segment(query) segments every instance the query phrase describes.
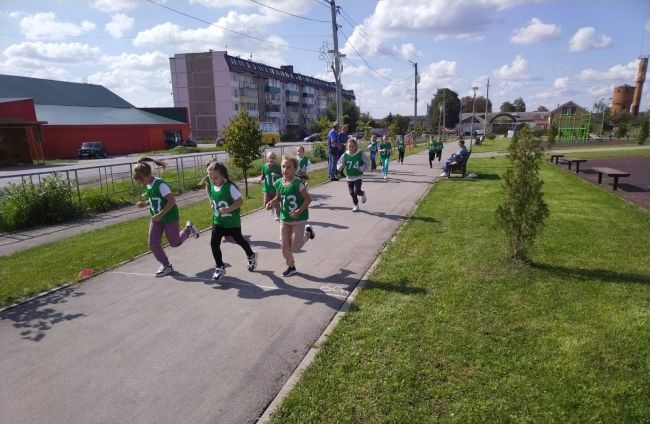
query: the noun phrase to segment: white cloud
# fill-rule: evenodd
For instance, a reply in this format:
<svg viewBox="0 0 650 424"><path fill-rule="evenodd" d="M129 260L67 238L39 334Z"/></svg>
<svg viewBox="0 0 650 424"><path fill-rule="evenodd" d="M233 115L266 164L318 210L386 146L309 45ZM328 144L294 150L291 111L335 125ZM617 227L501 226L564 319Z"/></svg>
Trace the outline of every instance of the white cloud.
<svg viewBox="0 0 650 424"><path fill-rule="evenodd" d="M117 38L121 38L124 34L132 29L134 25L134 19L124 14L120 13L115 14L111 15L111 20L105 25L105 29L112 37Z"/></svg>
<svg viewBox="0 0 650 424"><path fill-rule="evenodd" d="M569 78L567 77L563 77L559 78L554 79L553 89L554 88L558 90L566 90L568 87Z"/></svg>
<svg viewBox="0 0 650 424"><path fill-rule="evenodd" d="M376 69L376 72L380 75L384 77L390 77L390 76L392 73L393 72L391 68L387 68L383 67L384 68L380 68Z"/></svg>
<svg viewBox="0 0 650 424"><path fill-rule="evenodd" d="M41 12L25 16L21 19L19 24L22 32L28 40L53 39L64 39L70 37L78 36L95 28L95 24L89 21L84 20L79 24L68 22L58 21L55 12Z"/></svg>
<svg viewBox="0 0 650 424"><path fill-rule="evenodd" d="M159 51L154 51L141 54L125 53L114 56L107 55L102 58L102 62L114 69L120 68L125 69L144 69L167 68L169 65L169 59L167 55Z"/></svg>
<svg viewBox="0 0 650 424"><path fill-rule="evenodd" d="M60 67L51 65L45 66L40 60L16 57L10 57L5 61L0 63L0 74L5 74L58 80L69 80L72 78L70 73L66 70Z"/></svg>
<svg viewBox="0 0 650 424"><path fill-rule="evenodd" d="M457 65L455 61L441 60L441 61L432 63L424 67L422 71L419 72L420 76L420 82L418 87L425 91L443 86L451 86L457 79Z"/></svg>
<svg viewBox="0 0 650 424"><path fill-rule="evenodd" d="M597 34L594 27L582 27L574 34L569 43L569 50L573 52L577 52L589 49L601 49L610 47L613 43L611 37L603 34Z"/></svg>
<svg viewBox="0 0 650 424"><path fill-rule="evenodd" d="M343 76L358 77L363 76L367 74L369 69L366 66L362 65L355 66L351 65L344 65L343 70Z"/></svg>
<svg viewBox="0 0 650 424"><path fill-rule="evenodd" d="M92 7L106 13L111 13L125 10L129 10L135 8L138 4L138 0L92 0L90 3L91 7Z"/></svg>
<svg viewBox="0 0 650 424"><path fill-rule="evenodd" d="M20 58L41 60L47 62L73 64L90 63L97 60L100 53L100 49L96 47L92 47L87 44L75 43L46 43L38 41L39 42L25 42L11 45L4 50L2 54L9 58Z"/></svg>
<svg viewBox="0 0 650 424"><path fill-rule="evenodd" d="M496 77L502 79L507 80L520 79L526 79L530 78L528 71L529 70L528 61L521 56L522 55L517 55L513 61L511 65L504 65L500 68L493 72Z"/></svg>
<svg viewBox="0 0 650 424"><path fill-rule="evenodd" d="M561 26L554 24L547 24L534 17L528 25L514 30L514 33L510 40L513 44L534 44L545 40L559 37L561 33Z"/></svg>
<svg viewBox="0 0 650 424"><path fill-rule="evenodd" d="M280 12L276 12L268 8L250 1L251 0L189 0L189 4L198 4L207 7L224 8L228 7L245 8L257 8L261 13L272 14L280 14ZM290 11L295 14L304 14L314 5L314 1L304 0L274 0L270 2L269 0L260 2L271 6L279 10Z"/></svg>
<svg viewBox="0 0 650 424"><path fill-rule="evenodd" d="M578 79L583 80L618 80L621 84L626 82L631 84L634 80L636 73L638 60L634 60L625 65L617 64L604 71L595 70L590 68L582 70L578 75Z"/></svg>
<svg viewBox="0 0 650 424"><path fill-rule="evenodd" d="M412 59L416 57L418 57L422 55L422 53L415 48L414 44L413 44L409 42L409 43L402 44L399 50L399 54L406 59Z"/></svg>

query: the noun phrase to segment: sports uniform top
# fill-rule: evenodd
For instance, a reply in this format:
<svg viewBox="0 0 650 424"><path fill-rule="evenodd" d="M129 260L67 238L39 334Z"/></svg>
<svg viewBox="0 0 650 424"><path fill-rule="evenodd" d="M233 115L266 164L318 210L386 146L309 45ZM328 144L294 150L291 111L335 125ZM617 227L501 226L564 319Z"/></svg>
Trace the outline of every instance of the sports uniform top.
<svg viewBox="0 0 650 424"><path fill-rule="evenodd" d="M337 164L337 170L345 170L346 178L347 181L356 181L362 178L368 162L365 155L361 150L357 150L353 155L348 150L342 155Z"/></svg>
<svg viewBox="0 0 650 424"><path fill-rule="evenodd" d="M292 182L285 186L282 177L274 182L275 188L280 196L280 220L284 222L291 222L306 221L309 216L308 209L306 209L296 218L291 217L289 213L301 207L304 202L304 198L300 190L304 185L299 178L295 178Z"/></svg>
<svg viewBox="0 0 650 424"><path fill-rule="evenodd" d="M241 194L232 182L226 180L222 185L217 187L210 181L209 194L210 200L213 206L213 213L212 220L213 224L217 225L224 228L241 228L240 207L225 214L221 214L219 211L220 208L226 208L232 206L237 200L241 198Z"/></svg>
<svg viewBox="0 0 650 424"><path fill-rule="evenodd" d="M272 174L276 174L281 175L281 169L279 165L269 166L268 164L264 164L262 168L263 177L264 177L263 183L262 192L272 194L276 192L274 185L274 179Z"/></svg>
<svg viewBox="0 0 650 424"><path fill-rule="evenodd" d="M150 208L150 212L152 216L158 214L166 205L168 201L166 198L167 195L172 194L168 184L160 178L155 177L152 183L146 185L146 195L149 200ZM160 219L159 223L169 223L179 220L179 211L177 205L176 204Z"/></svg>
<svg viewBox="0 0 650 424"><path fill-rule="evenodd" d="M381 156L382 159L389 158L390 158L392 151L392 146L390 142L386 142L380 144L379 148L384 150L383 152L380 152Z"/></svg>

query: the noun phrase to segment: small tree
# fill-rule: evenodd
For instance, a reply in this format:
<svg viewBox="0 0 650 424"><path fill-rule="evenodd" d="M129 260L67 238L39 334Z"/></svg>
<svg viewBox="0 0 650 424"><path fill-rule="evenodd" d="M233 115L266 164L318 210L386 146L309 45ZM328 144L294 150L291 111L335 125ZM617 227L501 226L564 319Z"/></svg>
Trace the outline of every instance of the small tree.
<svg viewBox="0 0 650 424"><path fill-rule="evenodd" d="M637 143L640 145L644 145L649 135L650 125L650 110L642 117L640 123L640 127L637 136Z"/></svg>
<svg viewBox="0 0 650 424"><path fill-rule="evenodd" d="M543 182L538 176L543 154L543 149L541 139L532 137L528 128L524 127L513 138L510 144L508 157L512 166L506 171L502 186L505 196L501 205L497 208L496 215L497 225L504 231L509 243L510 253L510 258L515 261L525 260L535 238L541 230L549 213L548 208L543 198L542 188Z"/></svg>
<svg viewBox="0 0 650 424"><path fill-rule="evenodd" d="M254 161L262 157L264 149L261 142L261 133L258 120L250 116L246 108L240 107L238 114L231 119L227 127L222 133L225 140L224 147L229 156L229 161L237 167L241 169L245 182L245 196L248 197L248 170Z"/></svg>
<svg viewBox="0 0 650 424"><path fill-rule="evenodd" d="M555 140L558 132L557 128L555 125L551 125L548 130L547 137L547 142L549 147L553 146L555 144Z"/></svg>
<svg viewBox="0 0 650 424"><path fill-rule="evenodd" d="M628 128L627 123L624 122L620 122L617 127L615 132L615 136L618 138L622 138L626 136L628 132Z"/></svg>
<svg viewBox="0 0 650 424"><path fill-rule="evenodd" d="M399 127L397 122L395 121L393 121L388 127L388 135L393 137L397 135L399 131Z"/></svg>

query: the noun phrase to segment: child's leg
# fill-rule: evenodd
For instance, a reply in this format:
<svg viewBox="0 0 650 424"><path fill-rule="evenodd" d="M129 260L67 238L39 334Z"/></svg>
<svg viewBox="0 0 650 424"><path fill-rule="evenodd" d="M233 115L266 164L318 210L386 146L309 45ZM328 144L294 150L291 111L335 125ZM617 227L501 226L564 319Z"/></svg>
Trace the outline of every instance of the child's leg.
<svg viewBox="0 0 650 424"><path fill-rule="evenodd" d="M428 153L430 167L432 167L432 163L435 157L435 152L429 152L429 155Z"/></svg>
<svg viewBox="0 0 650 424"><path fill-rule="evenodd" d="M264 202L265 206L266 204L274 199L276 194L274 193L266 193L265 191L264 196ZM279 217L279 208L275 206L272 209L272 213L273 213L277 216L275 217Z"/></svg>
<svg viewBox="0 0 650 424"><path fill-rule="evenodd" d="M301 221L303 222L299 222L291 224L292 230L293 230L292 234L291 243L291 251L297 251L301 249L309 239L309 234L305 233L306 221Z"/></svg>
<svg viewBox="0 0 650 424"><path fill-rule="evenodd" d="M235 241L245 252L248 258L254 255L254 254L249 243L243 236L241 231L241 227L237 228L233 228L227 229L227 234L232 237Z"/></svg>
<svg viewBox="0 0 650 424"><path fill-rule="evenodd" d="M162 224L170 246L174 247L178 247L188 238L191 233L191 227L187 226L181 231L179 232L179 221L174 221L168 223Z"/></svg>
<svg viewBox="0 0 650 424"><path fill-rule="evenodd" d="M221 248L220 247L222 238L224 235L224 230L222 227L213 224L212 229L210 244L214 260L217 267L224 267Z"/></svg>
<svg viewBox="0 0 650 424"><path fill-rule="evenodd" d="M354 180L353 185L355 196L363 196L364 193L361 188L362 186L362 179L359 179L355 181Z"/></svg>
<svg viewBox="0 0 650 424"><path fill-rule="evenodd" d="M355 191L355 186L354 188L355 181L348 181L347 183L350 195L352 198L353 203L354 205L358 205L358 200L357 195Z"/></svg>
<svg viewBox="0 0 650 424"><path fill-rule="evenodd" d="M284 222L281 222L281 241L282 253L285 260L287 266L291 267L295 266L295 261L292 253L292 249L291 242L292 242L293 230L292 226Z"/></svg>
<svg viewBox="0 0 650 424"><path fill-rule="evenodd" d="M384 159L383 160L383 170L384 176L387 176L389 170L389 166L390 158L388 157Z"/></svg>
<svg viewBox="0 0 650 424"><path fill-rule="evenodd" d="M150 221L149 234L149 246L155 258L164 266L169 266L170 264L168 258L163 249L161 245L162 235L164 231L163 224L158 222Z"/></svg>

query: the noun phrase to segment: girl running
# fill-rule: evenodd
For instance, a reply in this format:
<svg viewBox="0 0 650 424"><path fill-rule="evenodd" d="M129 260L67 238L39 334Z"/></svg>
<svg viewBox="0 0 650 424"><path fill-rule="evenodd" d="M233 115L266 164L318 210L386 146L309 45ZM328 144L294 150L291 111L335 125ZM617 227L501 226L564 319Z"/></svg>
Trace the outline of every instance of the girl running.
<svg viewBox="0 0 650 424"><path fill-rule="evenodd" d="M276 195L276 190L274 184L275 181L281 177L281 171L280 167L277 163L277 155L272 151L267 152L267 163L262 168L262 173L260 177L260 180L263 184L262 190L264 194L264 205L267 205ZM274 207L275 220L279 221L279 209Z"/></svg>
<svg viewBox="0 0 650 424"><path fill-rule="evenodd" d="M383 178L386 182L389 169L389 164L391 157L392 150L392 146L390 141L387 136L384 136L382 143L379 146L379 151L382 165L383 173Z"/></svg>
<svg viewBox="0 0 650 424"><path fill-rule="evenodd" d="M367 200L365 192L361 190L363 174L367 166L368 161L366 155L360 150L358 148L356 139L352 138L348 140L348 149L341 157L337 165L337 169L341 170L345 169L346 178L350 194L354 205L352 211L355 212L359 211L358 200L359 195L363 204Z"/></svg>
<svg viewBox="0 0 650 424"><path fill-rule="evenodd" d="M398 148L398 163L403 164L405 153L405 147L406 149L404 137L400 135L397 142Z"/></svg>
<svg viewBox="0 0 650 424"><path fill-rule="evenodd" d="M161 245L162 234L165 234L170 246L178 247L191 235L198 239L200 231L191 221L187 221L185 228L179 232L179 211L169 185L161 179L153 176L151 166L146 162L152 162L161 167L165 168L165 163L146 157L140 157L133 169L133 179L147 186L144 194L149 198L147 202L141 201L136 204L139 209L149 206L151 217L148 240L150 248L154 256L161 264L155 275L160 278L173 272L173 268Z"/></svg>
<svg viewBox="0 0 650 424"><path fill-rule="evenodd" d="M275 198L267 203L266 208L269 209L280 206L281 236L282 253L288 268L281 274L286 277L296 274L295 260L292 251L297 251L310 239L315 238L315 233L311 226L305 224L309 216L308 207L311 202L311 198L304 184L295 176L298 166L297 159L285 156L281 164L282 172L282 178L275 181L276 194Z"/></svg>
<svg viewBox="0 0 650 424"><path fill-rule="evenodd" d="M254 271L257 265L258 254L252 250L249 243L242 235L241 228L240 209L243 203L243 199L235 184L231 180L227 168L219 162L211 162L207 169L209 177L209 187L208 191L213 213L212 222L212 234L210 243L215 263L215 269L212 279L219 280L226 272L220 247L222 238L227 235L245 251L248 260L247 267L248 271Z"/></svg>
<svg viewBox="0 0 650 424"><path fill-rule="evenodd" d="M368 150L370 154L370 159L371 171L372 171L376 170L377 166L376 161L376 156L378 148L378 144L375 135L372 135L370 141L368 145Z"/></svg>
<svg viewBox="0 0 650 424"><path fill-rule="evenodd" d="M312 164L309 159L305 155L305 151L303 146L298 146L296 150L297 157L298 163L298 168L297 175L301 180L304 183L305 187L309 187L307 181L309 178L308 173L311 169Z"/></svg>

